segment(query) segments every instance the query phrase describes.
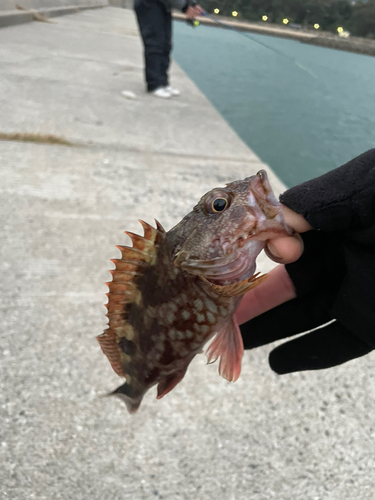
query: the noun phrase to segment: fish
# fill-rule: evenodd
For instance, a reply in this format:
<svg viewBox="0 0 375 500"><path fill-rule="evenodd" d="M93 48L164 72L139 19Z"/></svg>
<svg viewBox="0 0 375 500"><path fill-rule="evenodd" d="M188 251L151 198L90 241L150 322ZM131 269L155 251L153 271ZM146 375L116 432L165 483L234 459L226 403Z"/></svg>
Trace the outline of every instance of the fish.
<svg viewBox="0 0 375 500"><path fill-rule="evenodd" d="M156 219L156 227L140 220L144 232L143 236L124 231L132 239L132 246L116 246L121 252L121 258L113 260L112 281L107 283L109 290L107 307L108 328L96 338L116 374L125 379L125 383L110 393L122 399L131 415L137 411L146 392L157 384L157 399L162 398L181 382L193 358L200 353L207 342L212 340L206 352L208 364L220 359L218 373L228 381L236 381L240 375L244 348L240 331L235 319L235 312L243 295L266 279L267 275L255 274L257 257L270 238L289 235L293 232L285 222L280 204L272 190L266 171L260 170L257 174L212 190L205 194L191 211L174 227L167 232Z"/></svg>

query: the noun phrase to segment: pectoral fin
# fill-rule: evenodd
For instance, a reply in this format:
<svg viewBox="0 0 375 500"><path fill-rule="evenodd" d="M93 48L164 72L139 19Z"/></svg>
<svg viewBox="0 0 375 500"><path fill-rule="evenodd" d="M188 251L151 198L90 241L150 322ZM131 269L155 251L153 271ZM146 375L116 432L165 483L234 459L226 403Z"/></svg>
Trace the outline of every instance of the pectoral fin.
<svg viewBox="0 0 375 500"><path fill-rule="evenodd" d="M237 297L243 295L250 290L254 288L263 282L267 278L267 274L259 275L261 273L257 273L249 279L234 283L235 284L221 285L213 284L202 276L201 275L201 279L207 283L215 292L224 297Z"/></svg>
<svg viewBox="0 0 375 500"><path fill-rule="evenodd" d="M219 369L219 374L227 380L235 382L239 377L241 370L241 362L244 351L243 341L239 328L232 315L221 330L217 334L209 346L206 352L208 363L214 363L220 356Z"/></svg>

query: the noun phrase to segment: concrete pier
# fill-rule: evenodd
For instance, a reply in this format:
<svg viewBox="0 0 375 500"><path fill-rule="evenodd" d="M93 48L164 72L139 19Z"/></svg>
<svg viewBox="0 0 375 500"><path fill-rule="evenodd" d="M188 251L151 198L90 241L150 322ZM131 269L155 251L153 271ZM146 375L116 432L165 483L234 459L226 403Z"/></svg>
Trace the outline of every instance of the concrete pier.
<svg viewBox="0 0 375 500"><path fill-rule="evenodd" d="M100 8L108 6L108 0L1 0L0 7L0 28L3 27L35 21L49 22L48 20L52 17L76 13L82 10Z"/></svg>
<svg viewBox="0 0 375 500"><path fill-rule="evenodd" d="M165 101L144 92L142 50L133 12L112 7L54 18L52 23L32 23L0 29L0 219L1 251L0 440L0 494L3 499L72 500L270 500L348 500L373 498L375 436L373 354L329 371L277 377L266 363L270 346L244 353L242 377L233 385L218 377L216 365L206 366L204 356L197 356L182 383L159 402L154 389L148 393L138 414L130 417L119 400L101 397L121 384L94 339L105 328L105 281L109 281L110 258L119 257L115 245L127 243L123 230L141 232L138 217L152 223L154 216L168 229L183 217L207 190L266 168L277 192L284 188L269 168L242 142L181 69L173 63L171 82L183 92L180 97ZM259 271L267 271L272 266L264 256L259 261ZM135 93L136 99L123 98L122 91Z"/></svg>

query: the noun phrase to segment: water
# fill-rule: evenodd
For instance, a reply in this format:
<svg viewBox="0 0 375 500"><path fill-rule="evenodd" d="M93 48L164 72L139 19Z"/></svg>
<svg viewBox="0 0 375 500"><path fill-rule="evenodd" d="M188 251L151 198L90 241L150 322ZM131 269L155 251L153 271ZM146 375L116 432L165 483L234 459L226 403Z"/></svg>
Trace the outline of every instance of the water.
<svg viewBox="0 0 375 500"><path fill-rule="evenodd" d="M270 165L287 186L291 186L324 173L348 161L359 154L375 146L375 57L345 52L304 44L291 40L253 34L248 34L255 40L275 50L270 50L240 33L222 29L204 26L194 29L184 23L174 22L174 58L208 98L237 133L261 159Z"/></svg>

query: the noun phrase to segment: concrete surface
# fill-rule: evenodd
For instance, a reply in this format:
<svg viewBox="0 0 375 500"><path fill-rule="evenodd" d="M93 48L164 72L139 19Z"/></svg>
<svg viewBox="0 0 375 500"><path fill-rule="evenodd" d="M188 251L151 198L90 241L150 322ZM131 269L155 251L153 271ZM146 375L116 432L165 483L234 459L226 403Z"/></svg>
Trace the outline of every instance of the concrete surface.
<svg viewBox="0 0 375 500"><path fill-rule="evenodd" d="M134 1L132 0L109 0L109 4L115 7L117 7L131 9L133 8Z"/></svg>
<svg viewBox="0 0 375 500"><path fill-rule="evenodd" d="M93 6L93 7L101 5L108 4L108 0L1 0L0 7L0 11L17 10L20 6L24 9L35 9L37 10L46 9L68 7L73 6L77 7L88 6Z"/></svg>
<svg viewBox="0 0 375 500"><path fill-rule="evenodd" d="M148 393L138 414L130 417L119 400L100 397L120 384L93 337L104 329L104 301L111 259L119 254L113 245L127 242L122 230L139 231L138 217L151 222L154 216L168 229L186 214L207 189L255 173L262 165L259 159L244 145L182 71L173 64L171 81L183 91L180 97L167 102L145 95L142 77L142 50L132 11L108 8L55 19L55 24L35 23L0 30L0 133L23 132L61 135L77 144L72 147L0 141L1 288L0 409L0 491L2 499L75 500L191 500L334 500L373 499L375 434L373 366L374 354L328 371L279 377L271 372L266 361L270 346L245 353L241 378L233 385L218 377L216 365L206 366L202 355L193 362L183 382L160 402L155 400L155 390ZM122 89L137 92L137 100L121 98ZM262 257L259 268L265 272L271 265ZM281 191L282 186L272 174L272 183Z"/></svg>
<svg viewBox="0 0 375 500"><path fill-rule="evenodd" d="M109 5L107 0L19 0L1 0L0 7L0 28L3 27L31 22L35 20L40 21L52 22L48 18L75 13L81 10L105 7Z"/></svg>

